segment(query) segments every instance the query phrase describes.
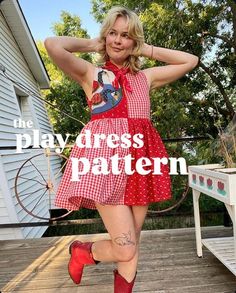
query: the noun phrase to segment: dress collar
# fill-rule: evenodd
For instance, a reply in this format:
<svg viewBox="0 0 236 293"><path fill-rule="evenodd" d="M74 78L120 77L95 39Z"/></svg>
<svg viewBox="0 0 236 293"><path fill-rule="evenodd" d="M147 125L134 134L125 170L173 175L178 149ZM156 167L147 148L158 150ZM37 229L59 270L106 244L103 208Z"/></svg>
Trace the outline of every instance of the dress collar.
<svg viewBox="0 0 236 293"><path fill-rule="evenodd" d="M103 67L102 68L110 70L114 73L115 77L114 84L114 86L116 89L119 88L119 84L127 90L127 91L132 92L132 89L128 80L126 76L126 73L130 72L130 68L129 67L125 67L119 68L113 63L111 61L107 61Z"/></svg>

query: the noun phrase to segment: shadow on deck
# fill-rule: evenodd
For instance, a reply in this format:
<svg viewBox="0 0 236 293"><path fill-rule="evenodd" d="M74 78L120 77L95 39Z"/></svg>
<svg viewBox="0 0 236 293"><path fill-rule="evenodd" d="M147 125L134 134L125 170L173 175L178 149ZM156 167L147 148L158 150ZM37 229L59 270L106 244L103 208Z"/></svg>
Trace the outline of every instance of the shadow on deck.
<svg viewBox="0 0 236 293"><path fill-rule="evenodd" d="M188 228L186 229L177 229L153 231L143 231L141 236L140 255L137 278L133 292L166 293L224 293L234 293L236 289L236 277L210 252L204 248L203 253L203 258L198 258L196 254L194 228ZM87 235L41 238L41 239L14 240L0 241L0 283L1 293L10 292L33 293L63 293L72 292L87 293L113 293L113 273L114 263L101 263L96 266L89 266L85 267L83 278L80 286L76 286L70 279L67 272L67 264L69 257L67 246L70 242L76 239L83 241L96 241L102 239L108 239L108 234L94 234L92 235ZM203 238L209 237L232 236L232 228L216 227L207 227L202 229Z"/></svg>

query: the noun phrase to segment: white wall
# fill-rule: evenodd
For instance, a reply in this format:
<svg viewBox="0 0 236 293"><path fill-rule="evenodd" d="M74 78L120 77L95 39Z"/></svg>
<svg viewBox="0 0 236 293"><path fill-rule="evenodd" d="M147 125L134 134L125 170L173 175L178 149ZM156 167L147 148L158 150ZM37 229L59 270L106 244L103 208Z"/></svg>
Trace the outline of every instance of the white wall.
<svg viewBox="0 0 236 293"><path fill-rule="evenodd" d="M13 80L24 85L32 91L40 94L37 84L20 50L11 33L3 16L0 11L0 63L6 67L6 73ZM4 77L0 75L0 146L15 146L15 138L14 134L17 132L22 132L22 130L13 128L13 119L18 119L20 116L19 108L15 92L14 84ZM37 121L37 125L34 127L39 127L42 133L48 133L52 132L52 128L49 122L47 113L43 101L31 96L31 103L34 110L34 117ZM26 106L28 102L28 109L24 108L26 119L27 117L27 111L33 110L29 108L29 98L27 98L28 94L22 92L23 95L24 93L26 97L24 102Z"/></svg>
<svg viewBox="0 0 236 293"><path fill-rule="evenodd" d="M17 172L22 164L29 158L45 151L42 149L25 149L23 153L17 154L15 149L9 148L16 145L16 133L32 133L30 129L14 128L12 120L20 118L33 121L33 128L40 130L40 135L53 132L43 101L42 101L31 95L20 86L19 87L0 74L0 170L0 209L0 223L27 222L35 222L40 220L31 216L25 211L21 207L15 197L15 180ZM18 82L40 95L40 91L31 71L9 28L0 10L0 63L5 66L7 75L13 80ZM29 180L23 180L18 182L18 189L23 193L30 193L22 199L23 204L29 209L33 209L41 193L40 188L44 188L39 181L39 175L35 168L30 164L22 170ZM0 229L0 239L27 238L32 238L39 237L43 234L47 227L27 227L29 228L6 229L4 228ZM38 169L45 175L47 170L47 164L45 156L35 157L33 161L36 164ZM44 203L40 202L34 210L34 212L43 217L48 217L48 211L45 207ZM51 159L52 175L60 169L60 160L56 159ZM21 96L20 107L16 96L17 93ZM49 201L45 195L45 204ZM60 177L55 181L59 183Z"/></svg>

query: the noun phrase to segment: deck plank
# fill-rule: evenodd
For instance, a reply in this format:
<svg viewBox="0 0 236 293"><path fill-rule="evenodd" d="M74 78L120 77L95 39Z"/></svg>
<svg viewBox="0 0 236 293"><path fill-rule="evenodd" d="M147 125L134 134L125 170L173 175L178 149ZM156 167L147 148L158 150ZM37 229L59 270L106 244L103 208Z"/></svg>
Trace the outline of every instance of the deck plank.
<svg viewBox="0 0 236 293"><path fill-rule="evenodd" d="M142 231L140 249L140 257L137 278L133 292L146 293L234 293L236 289L236 278L211 252L204 248L203 258L198 258L196 253L194 229L188 228L186 229L177 229L153 231ZM80 286L76 286L70 279L67 272L67 264L69 259L68 248L69 243L77 238L83 241L96 241L102 239L109 239L108 234L95 234L89 235L70 236L20 240L8 240L0 241L0 283L1 293L10 292L28 293L32 292L37 293L75 292L84 293L113 293L113 274L112 272L115 267L115 263L101 263L96 266L89 266L85 267L83 278ZM221 237L232 236L232 228L218 227L204 227L202 233L204 238Z"/></svg>

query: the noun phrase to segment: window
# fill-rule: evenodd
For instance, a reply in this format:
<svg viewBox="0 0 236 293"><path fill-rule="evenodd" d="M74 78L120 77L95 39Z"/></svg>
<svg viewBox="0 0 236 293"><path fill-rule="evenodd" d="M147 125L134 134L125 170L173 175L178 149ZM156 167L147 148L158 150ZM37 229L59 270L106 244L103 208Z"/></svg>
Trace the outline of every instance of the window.
<svg viewBox="0 0 236 293"><path fill-rule="evenodd" d="M25 109L25 105L29 103L27 103L28 98L28 94L27 94L22 90L16 86L14 86L14 88L17 104L19 111L19 115L21 118L25 118L23 117L24 115Z"/></svg>
<svg viewBox="0 0 236 293"><path fill-rule="evenodd" d="M20 111L21 115L22 113L22 105L21 96L17 94L16 95L16 96L18 104Z"/></svg>

